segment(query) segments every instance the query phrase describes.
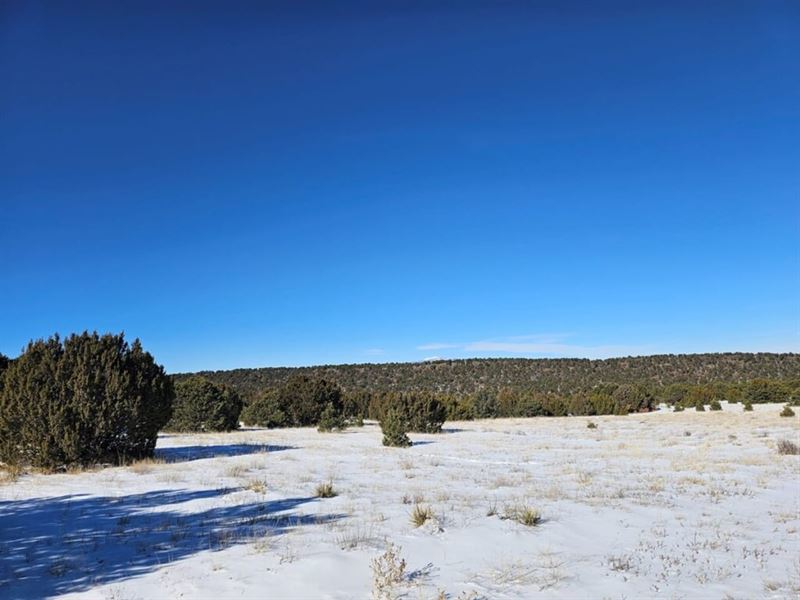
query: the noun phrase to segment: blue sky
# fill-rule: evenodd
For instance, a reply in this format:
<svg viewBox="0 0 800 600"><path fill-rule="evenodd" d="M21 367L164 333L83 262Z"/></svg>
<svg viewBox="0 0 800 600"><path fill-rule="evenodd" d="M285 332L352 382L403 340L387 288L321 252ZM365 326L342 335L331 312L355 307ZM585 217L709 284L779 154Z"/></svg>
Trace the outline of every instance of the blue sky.
<svg viewBox="0 0 800 600"><path fill-rule="evenodd" d="M800 6L796 2L530 3L367 4L123 3L44 3L28 1L0 5L0 240L0 352L15 356L29 339L81 330L121 331L142 342L171 371L257 366L419 360L436 356L606 356L701 351L800 351Z"/></svg>

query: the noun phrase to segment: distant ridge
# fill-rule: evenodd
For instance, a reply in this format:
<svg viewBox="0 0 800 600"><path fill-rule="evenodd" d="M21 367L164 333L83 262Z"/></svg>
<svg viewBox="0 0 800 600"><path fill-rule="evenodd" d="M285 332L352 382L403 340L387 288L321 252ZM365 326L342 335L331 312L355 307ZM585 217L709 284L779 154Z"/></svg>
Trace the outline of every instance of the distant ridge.
<svg viewBox="0 0 800 600"><path fill-rule="evenodd" d="M603 359L549 358L475 358L403 363L372 363L291 367L270 367L197 372L211 380L232 386L246 397L253 397L270 388L280 384L294 373L322 377L337 382L344 390L399 391L424 390L455 394L470 394L482 389L498 390L504 387L520 390L531 390L570 393L602 383L647 382L658 385L677 383L737 383L754 379L770 379L777 380L800 379L800 353L707 353L703 354L671 354ZM177 379L192 375L187 372L173 375Z"/></svg>

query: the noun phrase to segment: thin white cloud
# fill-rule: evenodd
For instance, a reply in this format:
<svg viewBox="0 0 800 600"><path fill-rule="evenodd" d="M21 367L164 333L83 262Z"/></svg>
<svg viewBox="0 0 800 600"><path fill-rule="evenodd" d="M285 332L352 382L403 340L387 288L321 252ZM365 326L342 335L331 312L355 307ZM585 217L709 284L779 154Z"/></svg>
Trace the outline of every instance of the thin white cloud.
<svg viewBox="0 0 800 600"><path fill-rule="evenodd" d="M550 357L591 358L605 358L638 355L652 353L654 349L643 346L605 345L593 346L567 343L568 334L537 334L514 336L462 343L446 343L428 344L416 347L421 350L434 349L451 349L456 350L461 354L484 355L528 355Z"/></svg>
<svg viewBox="0 0 800 600"><path fill-rule="evenodd" d="M459 348L462 345L458 344L438 343L431 343L422 345L416 347L417 350L424 351Z"/></svg>
<svg viewBox="0 0 800 600"><path fill-rule="evenodd" d="M379 356L384 354L385 353L384 349L380 348L370 348L364 351L365 354L371 356Z"/></svg>
<svg viewBox="0 0 800 600"><path fill-rule="evenodd" d="M429 362L442 360L444 359L440 356L431 356L423 359L423 362Z"/></svg>

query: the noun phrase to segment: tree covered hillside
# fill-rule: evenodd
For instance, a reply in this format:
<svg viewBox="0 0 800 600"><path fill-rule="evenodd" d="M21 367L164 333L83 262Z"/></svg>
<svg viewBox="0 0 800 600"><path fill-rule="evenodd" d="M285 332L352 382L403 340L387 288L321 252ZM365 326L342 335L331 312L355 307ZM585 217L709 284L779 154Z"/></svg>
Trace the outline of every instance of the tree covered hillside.
<svg viewBox="0 0 800 600"><path fill-rule="evenodd" d="M661 355L594 360L584 359L472 359L406 363L331 365L293 368L262 368L199 372L210 380L232 387L249 400L282 384L294 373L323 379L337 383L346 391L362 389L377 392L429 391L454 395L473 394L481 389L495 391L503 389L570 394L605 383L647 383L657 386L676 384L738 383L755 379L783 380L800 378L800 353L717 353L711 354ZM174 377L179 380L191 374L178 374Z"/></svg>

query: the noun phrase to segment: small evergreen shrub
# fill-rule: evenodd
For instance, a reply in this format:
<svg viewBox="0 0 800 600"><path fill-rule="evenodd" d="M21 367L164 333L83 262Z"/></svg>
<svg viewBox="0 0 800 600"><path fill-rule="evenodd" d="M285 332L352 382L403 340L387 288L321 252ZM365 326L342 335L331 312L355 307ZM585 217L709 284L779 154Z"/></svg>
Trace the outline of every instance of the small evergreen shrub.
<svg viewBox="0 0 800 600"><path fill-rule="evenodd" d="M169 431L192 432L221 431L231 431L239 427L239 419L242 408L242 400L236 392L224 386L218 385L203 377L196 376L180 380L175 385L175 398L172 417L165 427Z"/></svg>
<svg viewBox="0 0 800 600"><path fill-rule="evenodd" d="M318 423L318 432L330 432L334 430L342 430L346 428L346 422L342 413L337 411L332 403L328 403L328 404L321 414Z"/></svg>
<svg viewBox="0 0 800 600"><path fill-rule="evenodd" d="M473 398L469 396L460 397L453 395L440 395L439 400L443 405L445 410L445 421L468 421L475 419L474 411Z"/></svg>
<svg viewBox="0 0 800 600"><path fill-rule="evenodd" d="M709 409L712 411L721 411L722 407L719 401L717 400L712 400L710 404Z"/></svg>
<svg viewBox="0 0 800 600"><path fill-rule="evenodd" d="M172 381L137 340L128 345L123 335L85 333L61 339L57 336L29 343L22 355L10 363L3 375L3 386L0 392L0 461L12 464L26 464L47 469L103 463L119 464L153 456L158 432L170 420L174 393Z"/></svg>
<svg viewBox="0 0 800 600"><path fill-rule="evenodd" d="M592 423L591 421L587 423L587 428L592 429L596 429L597 427L597 426L593 421Z"/></svg>
<svg viewBox="0 0 800 600"><path fill-rule="evenodd" d="M674 412L680 412L684 411L684 407L682 404L678 403L674 405Z"/></svg>
<svg viewBox="0 0 800 600"><path fill-rule="evenodd" d="M286 416L288 425L298 427L317 425L322 413L331 403L337 414L342 414L344 410L341 391L337 385L324 379L314 378L301 375L296 375L289 378L283 386L277 389L277 397L279 406Z"/></svg>
<svg viewBox="0 0 800 600"><path fill-rule="evenodd" d="M784 406L784 407L780 414L781 417L790 417L795 416L795 413L789 405L788 404Z"/></svg>
<svg viewBox="0 0 800 600"><path fill-rule="evenodd" d="M618 386L613 392L611 396L615 404L614 414L626 414L632 412L641 412L652 411L655 407L655 399L646 387L642 385L632 385L624 384Z"/></svg>
<svg viewBox="0 0 800 600"><path fill-rule="evenodd" d="M698 412L704 412L705 410L705 408L702 402L699 402L695 404L695 410Z"/></svg>
<svg viewBox="0 0 800 600"><path fill-rule="evenodd" d="M568 413L575 416L589 416L595 414L595 408L589 396L585 394L579 394L572 397L568 400Z"/></svg>
<svg viewBox="0 0 800 600"><path fill-rule="evenodd" d="M412 445L411 441L407 435L408 427L406 419L403 413L396 408L389 408L380 422L383 438L382 445L392 447L407 447Z"/></svg>
<svg viewBox="0 0 800 600"><path fill-rule="evenodd" d="M402 411L406 418L408 431L423 433L440 433L446 418L446 407L431 393L409 393L400 395L396 401L397 408Z"/></svg>
<svg viewBox="0 0 800 600"><path fill-rule="evenodd" d="M246 425L273 428L284 427L288 425L287 418L281 407L277 393L273 389L254 400L245 406L240 416L241 419Z"/></svg>
<svg viewBox="0 0 800 600"><path fill-rule="evenodd" d="M746 401L743 406L743 410L746 411L753 411L753 407L751 402L750 401Z"/></svg>
<svg viewBox="0 0 800 600"><path fill-rule="evenodd" d="M498 416L497 395L489 390L483 389L475 394L473 398L473 410L474 418L480 419L489 418L494 418Z"/></svg>

